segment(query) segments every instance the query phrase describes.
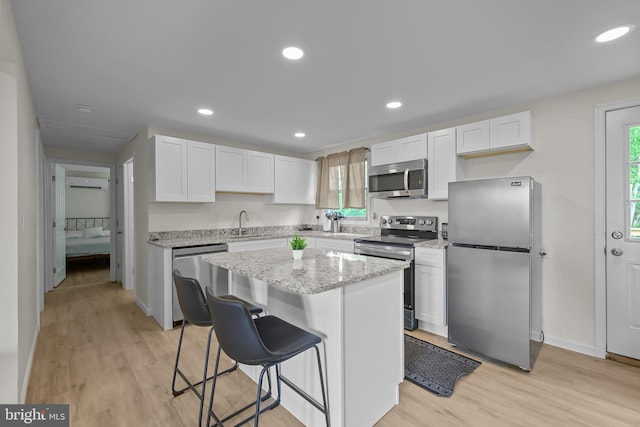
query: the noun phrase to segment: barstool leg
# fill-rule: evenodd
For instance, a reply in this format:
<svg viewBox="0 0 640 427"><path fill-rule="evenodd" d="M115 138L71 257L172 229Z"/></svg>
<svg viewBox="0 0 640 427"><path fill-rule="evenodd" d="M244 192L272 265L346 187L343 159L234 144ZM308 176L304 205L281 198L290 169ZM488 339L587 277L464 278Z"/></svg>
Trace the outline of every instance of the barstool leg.
<svg viewBox="0 0 640 427"><path fill-rule="evenodd" d="M319 374L320 378L320 382L322 393L324 411L326 422L326 427L330 427L330 421L328 401L327 401L325 388L322 369L320 352L318 346L314 346L316 352Z"/></svg>
<svg viewBox="0 0 640 427"><path fill-rule="evenodd" d="M211 425L210 423L212 415L216 421L216 425L223 426L222 422L216 415L213 410L213 401L217 379L217 374L219 366L220 357L222 348L218 344L218 347L214 369L214 371L211 389L210 399L209 404L206 427L210 427Z"/></svg>
<svg viewBox="0 0 640 427"><path fill-rule="evenodd" d="M175 386L176 378L178 371L178 365L180 356L181 348L186 321L187 320L183 319L182 323L177 352L172 382L172 393L174 397L179 395L183 393L188 389L188 387L178 391L176 391Z"/></svg>
<svg viewBox="0 0 640 427"><path fill-rule="evenodd" d="M199 414L198 423L198 427L200 427L202 422L203 407L204 403L207 379L207 374L209 357L210 349L212 334L214 330L212 326L209 331L205 355L202 388L200 399ZM212 377L213 382L212 387L215 383L216 377L216 373ZM216 371L217 374L217 368Z"/></svg>

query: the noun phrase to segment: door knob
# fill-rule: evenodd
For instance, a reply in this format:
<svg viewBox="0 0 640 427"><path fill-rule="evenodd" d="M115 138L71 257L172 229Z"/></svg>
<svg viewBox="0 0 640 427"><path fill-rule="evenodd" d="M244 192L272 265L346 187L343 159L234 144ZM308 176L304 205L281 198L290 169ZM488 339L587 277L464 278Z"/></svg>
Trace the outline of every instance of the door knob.
<svg viewBox="0 0 640 427"><path fill-rule="evenodd" d="M612 255L617 256L621 256L623 253L622 249L614 248L611 251Z"/></svg>

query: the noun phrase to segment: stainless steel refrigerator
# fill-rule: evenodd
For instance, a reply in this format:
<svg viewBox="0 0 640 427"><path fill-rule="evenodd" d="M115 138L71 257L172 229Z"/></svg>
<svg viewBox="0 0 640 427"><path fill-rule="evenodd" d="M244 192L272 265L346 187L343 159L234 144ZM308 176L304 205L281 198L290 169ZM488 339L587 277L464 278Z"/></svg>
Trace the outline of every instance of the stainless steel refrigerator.
<svg viewBox="0 0 640 427"><path fill-rule="evenodd" d="M517 366L524 370L531 370L543 338L541 327L541 224L540 216L541 185L532 178L524 176L449 183L448 215L449 239L447 262L448 341L456 346L501 362Z"/></svg>

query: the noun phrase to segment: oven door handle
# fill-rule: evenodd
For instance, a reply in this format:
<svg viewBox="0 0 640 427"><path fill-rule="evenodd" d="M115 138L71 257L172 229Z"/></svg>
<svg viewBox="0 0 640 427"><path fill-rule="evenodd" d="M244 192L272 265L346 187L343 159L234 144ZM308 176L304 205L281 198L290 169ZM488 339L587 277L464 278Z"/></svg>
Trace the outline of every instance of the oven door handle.
<svg viewBox="0 0 640 427"><path fill-rule="evenodd" d="M404 172L404 186L405 192L409 192L409 170L407 167Z"/></svg>
<svg viewBox="0 0 640 427"><path fill-rule="evenodd" d="M413 249L403 249L393 248L389 246L374 247L370 246L356 246L354 249L354 253L362 255L368 255L393 259L409 261L413 260Z"/></svg>

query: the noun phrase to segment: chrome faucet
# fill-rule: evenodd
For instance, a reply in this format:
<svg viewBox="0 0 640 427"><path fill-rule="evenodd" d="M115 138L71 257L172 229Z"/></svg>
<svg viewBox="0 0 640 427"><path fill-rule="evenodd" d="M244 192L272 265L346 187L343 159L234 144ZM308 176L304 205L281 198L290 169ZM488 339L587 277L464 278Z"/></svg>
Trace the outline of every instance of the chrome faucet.
<svg viewBox="0 0 640 427"><path fill-rule="evenodd" d="M239 215L239 228L238 235L243 235L242 218L243 213L247 222L249 221L248 214L245 210L242 210Z"/></svg>

